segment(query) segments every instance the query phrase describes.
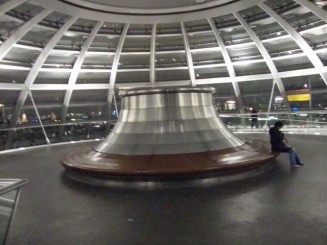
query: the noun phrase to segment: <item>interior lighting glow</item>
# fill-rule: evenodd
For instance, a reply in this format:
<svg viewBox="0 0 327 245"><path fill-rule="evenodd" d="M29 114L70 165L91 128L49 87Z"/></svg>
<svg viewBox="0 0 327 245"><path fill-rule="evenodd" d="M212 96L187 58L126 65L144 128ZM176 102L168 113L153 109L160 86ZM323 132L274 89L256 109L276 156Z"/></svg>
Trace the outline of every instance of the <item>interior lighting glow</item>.
<svg viewBox="0 0 327 245"><path fill-rule="evenodd" d="M70 37L74 37L75 35L75 33L71 32L65 32L65 34L63 35Z"/></svg>
<svg viewBox="0 0 327 245"><path fill-rule="evenodd" d="M25 49L32 50L42 50L42 48L38 47L31 46L18 44L14 44L13 46L17 48Z"/></svg>
<svg viewBox="0 0 327 245"><path fill-rule="evenodd" d="M30 68L28 67L12 66L10 65L0 64L0 69L11 70L30 70Z"/></svg>
<svg viewBox="0 0 327 245"><path fill-rule="evenodd" d="M263 62L263 59L259 59L261 60L251 60L237 61L233 62L233 65L246 66L256 63Z"/></svg>
<svg viewBox="0 0 327 245"><path fill-rule="evenodd" d="M284 100L283 97L279 96L276 96L275 98L275 102L282 102Z"/></svg>
<svg viewBox="0 0 327 245"><path fill-rule="evenodd" d="M62 73L67 73L71 72L72 69L70 68L42 68L39 70L43 72L47 72Z"/></svg>
<svg viewBox="0 0 327 245"><path fill-rule="evenodd" d="M281 35L281 32L279 32L275 33L279 36Z"/></svg>
<svg viewBox="0 0 327 245"><path fill-rule="evenodd" d="M271 59L274 60L278 60L287 59L299 57L304 56L306 55L302 53L296 53L298 54L293 54L281 56L275 57Z"/></svg>

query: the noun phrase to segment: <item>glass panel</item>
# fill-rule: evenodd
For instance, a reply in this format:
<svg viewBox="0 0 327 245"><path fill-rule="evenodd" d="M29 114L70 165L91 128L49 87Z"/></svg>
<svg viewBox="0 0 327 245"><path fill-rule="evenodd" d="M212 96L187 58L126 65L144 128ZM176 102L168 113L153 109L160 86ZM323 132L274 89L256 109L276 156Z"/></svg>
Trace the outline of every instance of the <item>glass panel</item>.
<svg viewBox="0 0 327 245"><path fill-rule="evenodd" d="M82 68L90 67L98 68L103 67L105 68L111 66L113 62L114 56L114 54L110 54L106 52L102 53L97 52L93 53L88 52L86 55L85 59L84 59Z"/></svg>
<svg viewBox="0 0 327 245"><path fill-rule="evenodd" d="M13 49L12 47L6 56L5 55L5 60L9 60L13 62L17 62L17 63L22 65L26 67L30 67L30 65L34 63L34 61L38 56L40 54L40 50L35 50L20 48L13 47Z"/></svg>
<svg viewBox="0 0 327 245"><path fill-rule="evenodd" d="M7 90L9 91L0 90L0 115L2 119L2 123L0 123L0 129L3 128L9 127L10 122L13 114L13 111L16 105L17 100L19 96L20 91L13 91Z"/></svg>
<svg viewBox="0 0 327 245"><path fill-rule="evenodd" d="M302 51L296 43L289 37L281 37L279 38L274 38L268 39L263 41L263 44L272 58L277 57L293 54L298 53L302 53Z"/></svg>
<svg viewBox="0 0 327 245"><path fill-rule="evenodd" d="M189 34L191 32L204 31L211 30L210 26L207 20L203 19L205 20L197 20L193 21L185 22L185 26L186 30Z"/></svg>
<svg viewBox="0 0 327 245"><path fill-rule="evenodd" d="M250 61L248 62L245 61L241 63L236 63L236 61L233 65L235 70L236 75L239 76L247 75L262 74L269 74L270 72L269 67L268 69L267 63L263 61L261 62L250 63Z"/></svg>
<svg viewBox="0 0 327 245"><path fill-rule="evenodd" d="M229 55L233 61L241 60L256 59L262 59L262 55L254 44L250 44L246 45L233 45L227 46Z"/></svg>
<svg viewBox="0 0 327 245"><path fill-rule="evenodd" d="M207 32L205 33L200 33L188 34L188 42L189 40L190 49L199 49L206 48L217 47L218 45L215 37L213 33L211 32Z"/></svg>
<svg viewBox="0 0 327 245"><path fill-rule="evenodd" d="M229 74L226 66L221 66L223 67L211 67L205 68L207 67L199 68L195 67L195 73L196 79L210 78L219 77L229 77Z"/></svg>
<svg viewBox="0 0 327 245"><path fill-rule="evenodd" d="M183 69L185 70L179 69L177 70L157 70L156 73L156 80L157 82L164 81L174 81L183 80L187 80L191 79L189 77L188 69Z"/></svg>
<svg viewBox="0 0 327 245"><path fill-rule="evenodd" d="M303 54L298 54L300 55L291 55L283 57L277 58L279 57L273 58L274 65L275 64L277 69L279 72L286 71L303 69L308 68L313 68L313 66L309 59Z"/></svg>
<svg viewBox="0 0 327 245"><path fill-rule="evenodd" d="M156 51L165 51L170 50L168 51L179 50L185 50L184 43L184 41L182 35L168 36L168 35L166 36L157 36L156 39Z"/></svg>
<svg viewBox="0 0 327 245"><path fill-rule="evenodd" d="M224 60L222 54L220 50L215 50L209 49L211 50L205 50L196 52L192 52L192 56L193 62L194 65L198 65L215 64L224 64Z"/></svg>
<svg viewBox="0 0 327 245"><path fill-rule="evenodd" d="M150 74L149 69L148 67L145 71L141 70L141 69L133 71L128 71L118 70L117 76L116 79L116 83L135 83L140 82L144 83L145 82L149 82L150 78L149 79Z"/></svg>
<svg viewBox="0 0 327 245"><path fill-rule="evenodd" d="M184 51L176 53L156 53L156 57L155 55L156 61L155 59L156 64L156 68L167 67L176 67L187 66L186 55Z"/></svg>
<svg viewBox="0 0 327 245"><path fill-rule="evenodd" d="M122 52L150 52L150 46L151 40L150 36L148 37L135 37L127 36L124 42L123 48Z"/></svg>
<svg viewBox="0 0 327 245"><path fill-rule="evenodd" d="M99 102L107 102L108 92L108 90L74 90L72 94L71 101L71 103L80 103Z"/></svg>
<svg viewBox="0 0 327 245"><path fill-rule="evenodd" d="M119 67L123 69L134 68L149 68L150 64L150 54L145 54L141 53L143 54L136 54L132 55L122 54L119 61Z"/></svg>

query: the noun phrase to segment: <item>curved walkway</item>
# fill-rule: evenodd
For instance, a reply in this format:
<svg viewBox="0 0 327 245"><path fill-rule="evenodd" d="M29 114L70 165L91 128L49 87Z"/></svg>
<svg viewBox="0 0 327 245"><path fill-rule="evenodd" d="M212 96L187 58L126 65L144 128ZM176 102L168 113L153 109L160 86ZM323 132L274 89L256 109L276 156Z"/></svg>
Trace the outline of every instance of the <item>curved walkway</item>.
<svg viewBox="0 0 327 245"><path fill-rule="evenodd" d="M327 136L287 135L301 156L305 166L294 170L290 170L287 154L282 154L272 162L273 166L270 170L254 176L248 176L230 181L221 181L220 176L209 176L185 185L184 180L150 181L120 182L114 180L106 186L89 185L74 181L69 177L63 167L59 164L59 160L67 150L77 150L82 147L93 146L92 142L38 148L0 154L0 175L4 178L12 178L29 179L29 184L23 188L21 197L8 239L7 245L25 244L23 245L48 244L64 245L69 244L84 245L95 244L99 245L172 244L204 244L252 245L257 244L273 245L280 244L327 244L327 211L326 207L327 199L327 163L324 152L327 147ZM268 140L267 135L259 134L241 135L246 138Z"/></svg>

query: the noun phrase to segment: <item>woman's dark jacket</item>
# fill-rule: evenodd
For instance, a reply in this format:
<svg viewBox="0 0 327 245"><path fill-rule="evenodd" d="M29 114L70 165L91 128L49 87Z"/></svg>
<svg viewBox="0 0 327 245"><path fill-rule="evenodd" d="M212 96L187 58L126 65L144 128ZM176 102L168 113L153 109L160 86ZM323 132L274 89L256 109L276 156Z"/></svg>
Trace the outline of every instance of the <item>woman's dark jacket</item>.
<svg viewBox="0 0 327 245"><path fill-rule="evenodd" d="M283 142L284 138L284 133L279 130L279 129L275 127L271 127L269 131L270 136L271 150L274 152L284 152L288 153L291 149L291 147L289 147Z"/></svg>

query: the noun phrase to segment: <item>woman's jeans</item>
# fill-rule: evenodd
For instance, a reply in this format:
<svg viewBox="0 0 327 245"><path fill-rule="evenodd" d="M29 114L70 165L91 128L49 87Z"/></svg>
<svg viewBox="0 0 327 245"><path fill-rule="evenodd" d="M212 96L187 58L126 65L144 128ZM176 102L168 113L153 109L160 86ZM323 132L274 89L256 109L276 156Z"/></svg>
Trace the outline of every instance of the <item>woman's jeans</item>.
<svg viewBox="0 0 327 245"><path fill-rule="evenodd" d="M292 148L291 148L289 153L290 163L291 165L295 165L300 163L301 162L296 151Z"/></svg>

